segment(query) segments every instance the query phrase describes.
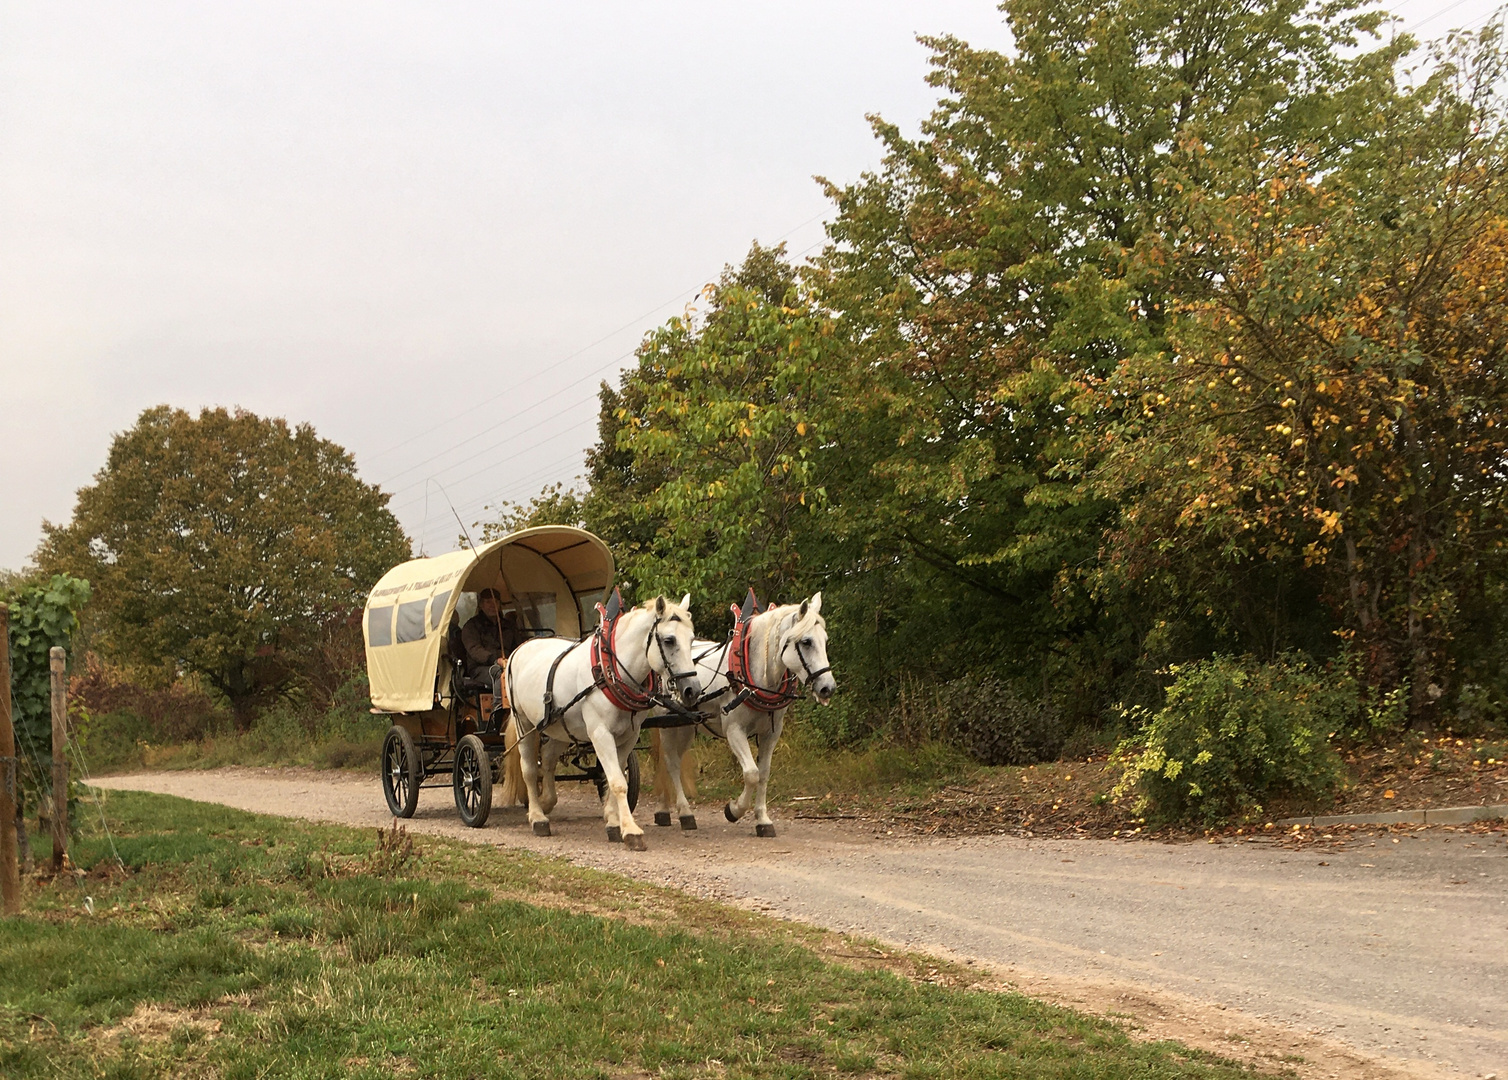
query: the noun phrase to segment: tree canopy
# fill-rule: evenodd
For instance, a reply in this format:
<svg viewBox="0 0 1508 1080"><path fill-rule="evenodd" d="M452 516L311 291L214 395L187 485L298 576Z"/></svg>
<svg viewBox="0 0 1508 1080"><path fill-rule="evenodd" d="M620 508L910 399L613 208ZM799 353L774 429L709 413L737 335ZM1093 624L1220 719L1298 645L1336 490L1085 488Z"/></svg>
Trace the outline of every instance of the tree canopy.
<svg viewBox="0 0 1508 1080"><path fill-rule="evenodd" d="M1008 0L1011 55L930 38L939 105L914 139L877 117L884 165L851 183L826 185L837 209L824 253L800 269L758 245L706 295L706 310L650 334L620 388L606 388L584 516L627 555L630 573L734 600L748 583L784 594L826 588L841 657L868 687L891 687L899 658L941 680L988 668L1051 697L1081 719L1151 690L1162 665L1223 651L1274 658L1294 649L1356 667L1371 694L1408 686L1414 719L1429 723L1468 682L1506 695L1495 601L1504 591L1503 291L1505 254L1502 52L1496 24L1425 53L1362 5L1279 0Z"/></svg>
<svg viewBox="0 0 1508 1080"><path fill-rule="evenodd" d="M90 610L98 625L97 648L120 661L167 673L196 672L227 697L238 712L290 686L297 678L299 648L361 608L370 586L391 566L411 556L408 541L387 507L388 496L359 479L351 455L304 426L239 410L205 409L196 416L164 405L144 410L133 428L116 436L95 483L80 490L71 522L47 526L37 562L46 572L65 572L91 581L95 593Z"/></svg>

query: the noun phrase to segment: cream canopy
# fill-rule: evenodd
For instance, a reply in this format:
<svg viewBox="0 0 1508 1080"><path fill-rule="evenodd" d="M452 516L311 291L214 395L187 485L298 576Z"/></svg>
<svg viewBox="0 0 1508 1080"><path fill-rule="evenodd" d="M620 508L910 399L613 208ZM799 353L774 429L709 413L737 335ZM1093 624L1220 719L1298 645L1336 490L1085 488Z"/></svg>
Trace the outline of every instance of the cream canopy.
<svg viewBox="0 0 1508 1080"><path fill-rule="evenodd" d="M436 708L439 696L448 693L448 684L439 678L448 631L461 595L492 587L500 593L503 606L516 609L520 627L552 631L560 637L580 638L584 631L582 601L599 599L614 580L615 562L605 543L588 531L567 526L544 526L516 532L479 548L405 562L387 572L369 594L362 622L373 707L385 711L418 712Z"/></svg>

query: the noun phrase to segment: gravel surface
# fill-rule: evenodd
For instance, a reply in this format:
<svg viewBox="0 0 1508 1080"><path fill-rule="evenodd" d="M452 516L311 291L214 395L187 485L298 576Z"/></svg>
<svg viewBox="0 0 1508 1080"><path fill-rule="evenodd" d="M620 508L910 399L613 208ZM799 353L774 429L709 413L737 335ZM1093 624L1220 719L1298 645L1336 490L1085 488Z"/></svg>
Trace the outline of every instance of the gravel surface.
<svg viewBox="0 0 1508 1080"><path fill-rule="evenodd" d="M564 784L553 838L534 838L520 808L496 809L484 830L460 825L448 788L424 791L410 831L529 849L834 929L858 933L986 967L1029 993L1129 1018L1153 1037L1169 1037L1307 1076L1508 1076L1508 846L1504 836L1435 830L1352 839L1343 850L1287 850L1259 844L1166 844L1101 840L915 839L880 836L842 822L780 819L778 839L757 840L751 824L729 824L716 806L699 807L695 833L646 825L650 851L636 854L607 843L596 803L584 785ZM384 826L390 823L375 777L303 770L224 769L100 778L103 787L155 791L262 812L356 825Z"/></svg>

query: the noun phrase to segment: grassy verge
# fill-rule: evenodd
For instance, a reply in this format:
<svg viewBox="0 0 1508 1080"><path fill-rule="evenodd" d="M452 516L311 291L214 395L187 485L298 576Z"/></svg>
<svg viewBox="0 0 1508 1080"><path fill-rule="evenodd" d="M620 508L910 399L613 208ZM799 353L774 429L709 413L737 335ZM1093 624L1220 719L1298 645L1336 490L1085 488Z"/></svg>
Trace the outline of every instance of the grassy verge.
<svg viewBox="0 0 1508 1080"><path fill-rule="evenodd" d="M90 772L101 775L137 771L220 767L230 765L259 766L304 766L320 768L376 768L387 719L352 710L333 717L308 717L287 709L269 710L245 731L238 731L228 724L190 740L164 741L149 722L127 711L89 718L79 724L80 741Z"/></svg>
<svg viewBox="0 0 1508 1080"><path fill-rule="evenodd" d="M1110 1024L1009 994L967 988L962 975L877 948L545 859L426 839L421 850L350 829L309 825L157 796L118 793L106 804L124 871L113 870L110 841L95 834L77 846L84 876L33 886L25 917L0 924L0 1073L7 1077L324 1076L546 1077L1233 1077L1245 1071L1176 1045L1136 1043Z"/></svg>

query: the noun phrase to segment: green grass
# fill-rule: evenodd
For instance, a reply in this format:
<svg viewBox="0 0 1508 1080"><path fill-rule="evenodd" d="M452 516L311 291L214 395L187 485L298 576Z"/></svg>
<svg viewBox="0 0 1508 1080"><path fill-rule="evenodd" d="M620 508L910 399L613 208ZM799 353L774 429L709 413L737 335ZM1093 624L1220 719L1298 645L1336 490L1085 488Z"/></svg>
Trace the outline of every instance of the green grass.
<svg viewBox="0 0 1508 1080"><path fill-rule="evenodd" d="M188 741L166 742L156 735L149 722L127 711L89 718L81 727L82 747L90 772L100 775L141 770L207 768L226 766L309 766L321 768L376 768L387 719L349 711L332 722L326 717L304 717L289 709L273 709L258 717L247 731L236 731L226 722L223 728Z"/></svg>
<svg viewBox="0 0 1508 1080"><path fill-rule="evenodd" d="M125 873L111 873L110 842L95 834L76 845L83 878L32 887L24 917L0 923L0 1076L23 1077L387 1077L1073 1077L1234 1077L1244 1070L1171 1044L1136 1043L1111 1024L1014 995L928 983L940 965L540 857L427 839L417 854L355 830L280 820L159 796L117 793L106 804ZM864 959L835 963L826 953Z"/></svg>

